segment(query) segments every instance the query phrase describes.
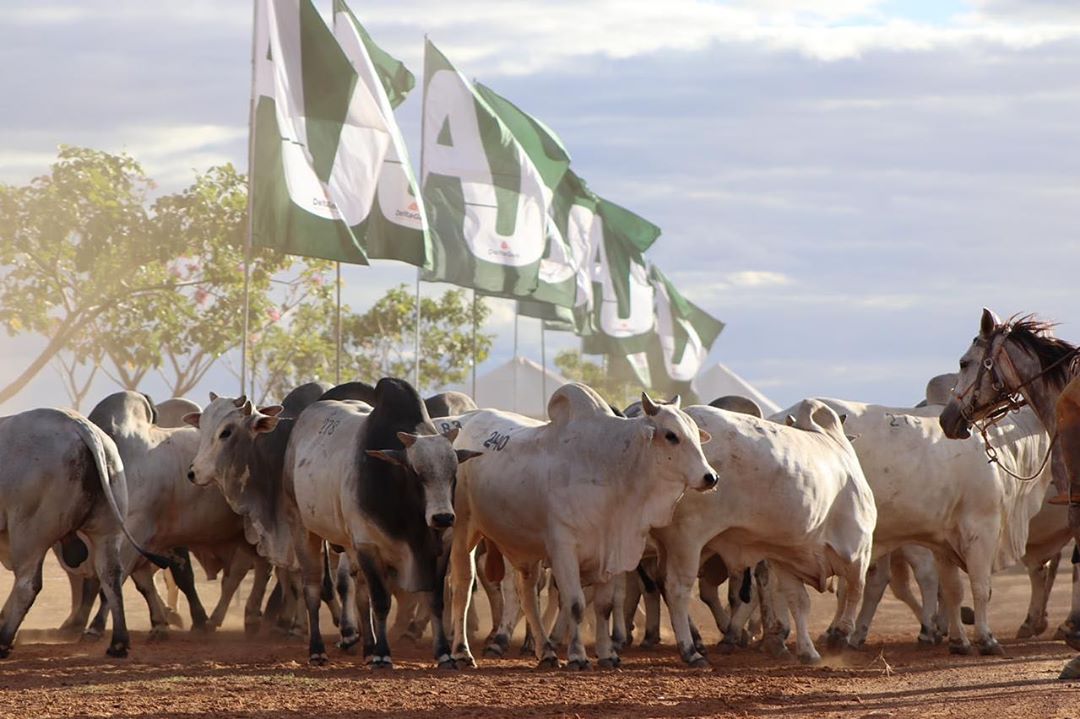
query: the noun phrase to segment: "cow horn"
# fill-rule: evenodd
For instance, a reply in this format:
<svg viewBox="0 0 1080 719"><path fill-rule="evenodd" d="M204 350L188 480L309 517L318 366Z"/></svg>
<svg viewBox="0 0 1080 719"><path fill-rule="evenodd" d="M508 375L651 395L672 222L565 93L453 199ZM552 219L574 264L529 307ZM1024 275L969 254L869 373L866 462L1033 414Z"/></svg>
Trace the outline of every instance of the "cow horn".
<svg viewBox="0 0 1080 719"><path fill-rule="evenodd" d="M681 397L679 394L675 394L666 404L672 405L675 409L679 409L681 404Z"/></svg>
<svg viewBox="0 0 1080 719"><path fill-rule="evenodd" d="M643 390L641 397L641 401L642 407L646 415L650 416L654 416L659 412L659 407Z"/></svg>
<svg viewBox="0 0 1080 719"><path fill-rule="evenodd" d="M251 402L246 400L241 408L241 413L245 416L250 416L253 411L253 406Z"/></svg>
<svg viewBox="0 0 1080 719"><path fill-rule="evenodd" d="M209 393L210 400L211 402L215 401L219 397L215 392L211 391Z"/></svg>
<svg viewBox="0 0 1080 719"><path fill-rule="evenodd" d="M247 401L246 395L241 395L241 396L233 400L234 406L240 408L244 406Z"/></svg>

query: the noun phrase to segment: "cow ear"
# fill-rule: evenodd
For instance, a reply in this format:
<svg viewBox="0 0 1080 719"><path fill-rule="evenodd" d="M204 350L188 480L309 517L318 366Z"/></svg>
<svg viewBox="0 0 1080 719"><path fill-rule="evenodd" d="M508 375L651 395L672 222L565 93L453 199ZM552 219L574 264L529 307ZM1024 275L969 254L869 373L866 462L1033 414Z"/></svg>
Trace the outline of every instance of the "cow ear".
<svg viewBox="0 0 1080 719"><path fill-rule="evenodd" d="M456 449L455 453L457 457L458 465L472 459L480 456L484 453L482 452L464 449Z"/></svg>
<svg viewBox="0 0 1080 719"><path fill-rule="evenodd" d="M796 421L795 417L789 414L785 419L785 424L790 427L795 426Z"/></svg>
<svg viewBox="0 0 1080 719"><path fill-rule="evenodd" d="M248 420L252 433L264 433L273 431L276 427L279 421L279 416L266 414L254 413Z"/></svg>
<svg viewBox="0 0 1080 719"><path fill-rule="evenodd" d="M700 439L700 444L708 443L711 439L711 435L706 431L702 429L699 429Z"/></svg>
<svg viewBox="0 0 1080 719"><path fill-rule="evenodd" d="M201 412L193 412L187 414L182 417L183 422L198 429L201 415Z"/></svg>
<svg viewBox="0 0 1080 719"><path fill-rule="evenodd" d="M402 443L405 448L412 447L416 442L418 438L418 435L404 432L397 432L396 436Z"/></svg>
<svg viewBox="0 0 1080 719"><path fill-rule="evenodd" d="M459 435L460 427L454 427L449 430L443 433L443 435L451 444L456 440Z"/></svg>
<svg viewBox="0 0 1080 719"><path fill-rule="evenodd" d="M212 392L209 392L210 401L212 402L219 398L219 397L215 392L211 391Z"/></svg>
<svg viewBox="0 0 1080 719"><path fill-rule="evenodd" d="M257 409L257 412L265 415L272 416L276 416L280 415L284 408L280 405L270 405L272 406L261 407Z"/></svg>
<svg viewBox="0 0 1080 719"><path fill-rule="evenodd" d="M646 392L642 392L641 398L642 408L647 416L655 416L659 409L658 405L648 396Z"/></svg>
<svg viewBox="0 0 1080 719"><path fill-rule="evenodd" d="M840 422L842 425L845 423L848 416L846 413L844 413L838 415Z"/></svg>
<svg viewBox="0 0 1080 719"><path fill-rule="evenodd" d="M387 450L365 450L367 455L382 460L386 462L404 467L408 466L404 450L389 449Z"/></svg>
<svg viewBox="0 0 1080 719"><path fill-rule="evenodd" d="M984 307L981 318L980 329L980 334L984 337L988 337L994 330L996 326L1001 322L992 310Z"/></svg>
<svg viewBox="0 0 1080 719"><path fill-rule="evenodd" d="M676 409L679 409L681 404L681 396L678 394L676 394L666 403L672 406Z"/></svg>

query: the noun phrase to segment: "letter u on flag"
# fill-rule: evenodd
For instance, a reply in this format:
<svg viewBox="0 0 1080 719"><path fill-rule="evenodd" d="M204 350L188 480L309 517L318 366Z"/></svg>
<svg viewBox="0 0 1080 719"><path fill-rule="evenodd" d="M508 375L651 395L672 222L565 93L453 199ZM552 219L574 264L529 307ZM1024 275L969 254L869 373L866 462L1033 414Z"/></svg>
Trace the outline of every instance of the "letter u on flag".
<svg viewBox="0 0 1080 719"><path fill-rule="evenodd" d="M253 144L252 200L253 244L291 253L366 265L369 254L367 243L371 239L372 256L399 259L422 266L427 260L424 213L416 194L386 90L365 46L365 35L343 4L337 5L340 45L309 0L260 0L256 7L255 50L255 136Z"/></svg>
<svg viewBox="0 0 1080 719"><path fill-rule="evenodd" d="M431 224L433 252L432 269L424 278L434 281L446 281L497 296L521 297L530 295L537 288L540 263L546 248L548 216L552 193L539 169L505 122L473 85L457 71L430 41L425 49L423 158L421 172L424 198Z"/></svg>

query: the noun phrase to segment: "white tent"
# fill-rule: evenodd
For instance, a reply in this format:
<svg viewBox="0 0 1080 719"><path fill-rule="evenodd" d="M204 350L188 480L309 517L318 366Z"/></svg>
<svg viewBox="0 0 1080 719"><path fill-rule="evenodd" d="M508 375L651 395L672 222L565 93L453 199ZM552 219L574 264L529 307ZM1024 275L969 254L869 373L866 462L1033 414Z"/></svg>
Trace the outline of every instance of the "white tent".
<svg viewBox="0 0 1080 719"><path fill-rule="evenodd" d="M691 385L702 403L707 403L719 397L729 395L740 395L754 400L761 408L766 417L777 412L782 409L747 382L721 363L717 363L710 369L698 373Z"/></svg>
<svg viewBox="0 0 1080 719"><path fill-rule="evenodd" d="M475 400L480 407L506 410L541 419L547 419L547 403L554 391L570 381L550 369L546 370L539 364L527 358L518 356L478 377ZM468 392L467 386L460 390Z"/></svg>

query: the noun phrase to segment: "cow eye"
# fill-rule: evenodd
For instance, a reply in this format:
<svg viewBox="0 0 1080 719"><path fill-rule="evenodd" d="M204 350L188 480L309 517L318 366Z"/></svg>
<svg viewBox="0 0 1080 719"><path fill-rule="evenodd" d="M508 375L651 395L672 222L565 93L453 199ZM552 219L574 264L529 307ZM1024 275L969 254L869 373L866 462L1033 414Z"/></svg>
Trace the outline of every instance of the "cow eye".
<svg viewBox="0 0 1080 719"><path fill-rule="evenodd" d="M230 436L232 432L231 428L225 428L219 435L219 439L225 440Z"/></svg>
<svg viewBox="0 0 1080 719"><path fill-rule="evenodd" d="M679 438L675 433L671 431L667 431L665 437L668 442L674 445L679 444Z"/></svg>

